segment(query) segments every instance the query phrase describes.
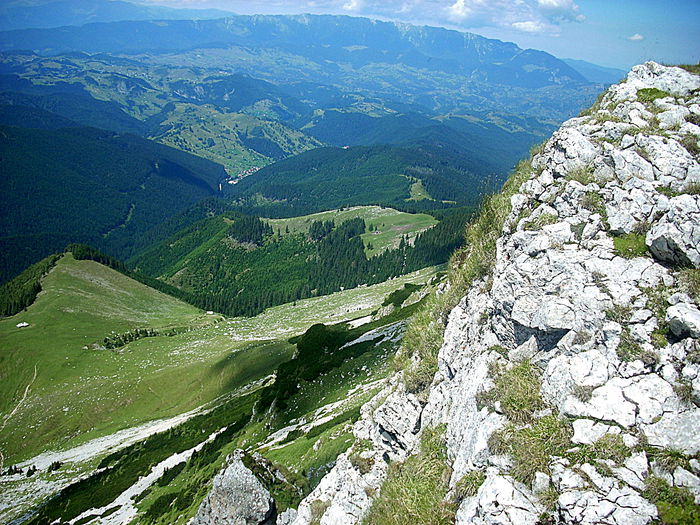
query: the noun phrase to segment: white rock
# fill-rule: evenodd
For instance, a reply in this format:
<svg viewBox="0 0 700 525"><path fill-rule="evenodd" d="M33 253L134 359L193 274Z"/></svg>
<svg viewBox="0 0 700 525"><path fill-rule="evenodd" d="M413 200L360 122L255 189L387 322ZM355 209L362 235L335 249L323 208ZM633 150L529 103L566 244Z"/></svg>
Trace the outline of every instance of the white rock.
<svg viewBox="0 0 700 525"><path fill-rule="evenodd" d="M689 336L695 338L700 338L700 311L695 305L687 303L680 303L669 307L667 311L666 320L671 331L677 336Z"/></svg>
<svg viewBox="0 0 700 525"><path fill-rule="evenodd" d="M589 444L593 444L606 434L619 434L620 430L619 427L608 425L588 419L576 419L573 423L574 434L572 438L572 443Z"/></svg>
<svg viewBox="0 0 700 525"><path fill-rule="evenodd" d="M510 478L490 472L475 496L464 500L457 511L456 520L457 525L477 524L490 525L536 525L543 508L536 498L524 486L517 484Z"/></svg>
<svg viewBox="0 0 700 525"><path fill-rule="evenodd" d="M273 514L274 502L270 494L255 476L242 462L242 453L238 451L228 458L228 464L214 479L212 489L200 506L195 516L191 522L192 525L243 525L263 523Z"/></svg>
<svg viewBox="0 0 700 525"><path fill-rule="evenodd" d="M700 410L695 409L679 413L674 413L665 414L658 422L648 425L640 425L647 438L649 444L653 446L665 448L671 448L679 450L688 455L694 455L700 451L700 442L697 438L700 434Z"/></svg>
<svg viewBox="0 0 700 525"><path fill-rule="evenodd" d="M671 207L668 213L659 221L653 225L646 237L646 243L653 255L662 261L678 265L692 265L700 268L700 196L681 195L671 199Z"/></svg>

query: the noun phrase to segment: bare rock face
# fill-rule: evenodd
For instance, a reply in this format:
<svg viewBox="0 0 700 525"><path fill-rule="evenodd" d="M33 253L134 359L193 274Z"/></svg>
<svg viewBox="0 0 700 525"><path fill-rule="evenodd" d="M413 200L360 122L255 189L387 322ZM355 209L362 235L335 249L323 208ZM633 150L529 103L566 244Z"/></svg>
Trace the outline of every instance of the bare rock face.
<svg viewBox="0 0 700 525"><path fill-rule="evenodd" d="M474 494L460 500L455 519L460 524L529 524L542 523L644 525L659 519L659 510L645 492L651 475L689 491L700 502L700 463L692 457L700 451L700 315L696 298L685 293L681 269L700 268L700 158L700 127L694 124L700 112L700 76L651 62L633 68L624 82L611 87L591 114L566 121L532 160L533 174L510 199L511 210L497 244L496 264L490 276L473 284L450 314L438 358L438 370L427 394L419 399L404 388L400 377L394 377L383 392L367 405L353 430L358 440L300 506L294 524L360 524L386 476L388 461L401 461L415 452L423 429L445 424L447 455L452 471L450 485L454 490L466 474L480 470L484 481ZM557 418L566 429L568 440L531 478L517 478L513 468L516 458L495 449L491 439L505 428L534 428L544 417ZM526 421L511 422L498 402L483 405L484 394L495 387L494 370L510 370L526 361L536 371L543 408ZM660 454L686 454L684 465L670 468L653 458ZM601 443L615 443L619 453L604 457ZM635 250L625 252L626 243L633 243Z"/></svg>
<svg viewBox="0 0 700 525"><path fill-rule="evenodd" d="M270 494L248 468L243 464L241 451L236 451L228 459L228 466L219 473L214 479L212 489L200 506L195 516L189 524L193 525L266 525L274 523L273 517L274 511L274 502Z"/></svg>

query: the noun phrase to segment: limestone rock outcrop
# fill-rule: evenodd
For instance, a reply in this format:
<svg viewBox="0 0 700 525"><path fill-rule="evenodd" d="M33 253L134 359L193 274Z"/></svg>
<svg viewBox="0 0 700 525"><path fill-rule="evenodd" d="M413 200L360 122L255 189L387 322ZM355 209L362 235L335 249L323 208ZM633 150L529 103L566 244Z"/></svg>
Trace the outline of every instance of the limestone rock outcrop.
<svg viewBox="0 0 700 525"><path fill-rule="evenodd" d="M200 506L194 518L190 521L190 525L270 525L274 523L274 502L269 492L248 468L244 464L242 460L243 455L242 451L236 451L227 460L227 465L214 479L212 489Z"/></svg>
<svg viewBox="0 0 700 525"><path fill-rule="evenodd" d="M610 88L589 114L566 121L532 159L532 175L511 198L511 210L503 228L492 273L473 284L450 314L438 360L439 368L426 395L421 397L407 391L399 374L365 407L354 429L357 441L300 506L293 524L359 524L381 489L390 461L401 461L416 451L423 429L445 424L446 453L452 470L450 485L454 489L465 475L478 469L485 479L476 492L457 501L456 524L537 524L548 518L550 523L644 525L659 518L659 510L646 491L651 478L688 490L700 502L700 390L700 315L696 269L700 266L700 76L651 62L635 67L623 82ZM518 451L498 451L493 437L507 429L513 434L550 420L557 420L567 439L530 478L514 472ZM499 401L483 402L495 388L497 376L526 363L538 378L540 405L528 421L512 421Z"/></svg>

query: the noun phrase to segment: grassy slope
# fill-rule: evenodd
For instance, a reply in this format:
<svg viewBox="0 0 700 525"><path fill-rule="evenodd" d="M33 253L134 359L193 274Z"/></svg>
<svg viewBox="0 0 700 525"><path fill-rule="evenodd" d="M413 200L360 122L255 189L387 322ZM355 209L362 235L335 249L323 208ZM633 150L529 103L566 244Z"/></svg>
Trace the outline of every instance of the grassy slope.
<svg viewBox="0 0 700 525"><path fill-rule="evenodd" d="M241 113L222 112L210 105L177 104L175 108L161 124L161 129L153 138L159 142L185 151L191 152L223 165L229 174L234 176L245 169L265 166L275 160L269 156L267 150L259 152L243 144L237 133L257 138L269 140L280 148L279 154L285 156L297 154L320 145L318 141L280 123Z"/></svg>
<svg viewBox="0 0 700 525"><path fill-rule="evenodd" d="M142 285L92 261L76 261L67 255L43 281L44 291L27 311L0 321L0 409L3 420L21 399L27 385L31 383L29 396L0 432L0 445L8 465L48 449L65 448L150 420L181 413L211 401L217 397L267 375L291 355L293 348L285 340L318 322L334 322L366 315L378 307L386 296L405 282L424 281L434 273L433 268L371 287L365 287L273 308L254 318L236 318L213 324L216 318L204 315L194 308ZM140 327L194 326L203 327L172 337L153 337L132 342L120 352L85 350L82 346L98 341L113 331L119 333ZM23 321L30 322L30 327L19 329L14 325ZM32 383L35 364L37 368L37 379Z"/></svg>
<svg viewBox="0 0 700 525"><path fill-rule="evenodd" d="M361 236L365 245L365 251L368 256L376 255L388 248L397 248L402 236L406 235L411 239L421 232L435 225L438 221L433 217L426 214L411 214L398 211L391 208L383 208L376 206L360 206L344 209L343 211L335 210L285 219L267 219L273 230L285 233L287 227L290 233L307 233L313 221L334 221L337 225L350 219L360 217L364 219L369 230L370 224L378 228L374 231L369 231ZM370 242L373 248L367 249Z"/></svg>
<svg viewBox="0 0 700 525"><path fill-rule="evenodd" d="M9 461L21 459L50 447L65 447L145 421L180 413L205 403L229 390L265 375L280 362L288 358L291 347L282 342L248 349L231 359L231 350L244 347L215 338L201 339L212 327L216 318L204 315L195 308L151 289L92 261L76 261L67 255L44 280L42 293L27 311L0 322L0 385L3 419L20 401L27 385L31 383L30 393L18 411L10 418L0 434L0 445ZM112 332L121 333L139 327L159 328L169 326L208 327L172 337L153 337L132 342L123 352L88 350L83 346L98 341ZM22 320L31 324L18 330L15 325ZM37 370L36 380L32 382L35 366Z"/></svg>

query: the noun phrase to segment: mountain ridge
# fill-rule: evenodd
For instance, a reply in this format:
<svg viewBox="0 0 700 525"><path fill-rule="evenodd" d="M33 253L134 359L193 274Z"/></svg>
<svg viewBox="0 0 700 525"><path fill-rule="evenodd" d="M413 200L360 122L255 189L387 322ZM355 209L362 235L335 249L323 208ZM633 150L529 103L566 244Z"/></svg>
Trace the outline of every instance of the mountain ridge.
<svg viewBox="0 0 700 525"><path fill-rule="evenodd" d="M400 524L409 514L415 522L433 523L437 512L442 522L531 524L546 523L595 524L612 517L615 523L646 524L655 521L692 523L699 518L700 480L697 440L700 400L696 357L700 351L700 255L697 251L700 220L700 127L694 123L700 114L700 76L650 62L633 68L624 82L613 86L589 112L567 122L518 169L502 190L484 204L480 218L467 229L467 246L454 257L449 284L441 289L428 309L417 315L408 329L396 361L397 372L374 399L363 407L363 416L354 426L355 443L284 523L303 525L316 522Z"/></svg>

